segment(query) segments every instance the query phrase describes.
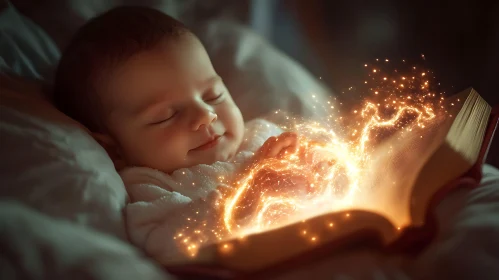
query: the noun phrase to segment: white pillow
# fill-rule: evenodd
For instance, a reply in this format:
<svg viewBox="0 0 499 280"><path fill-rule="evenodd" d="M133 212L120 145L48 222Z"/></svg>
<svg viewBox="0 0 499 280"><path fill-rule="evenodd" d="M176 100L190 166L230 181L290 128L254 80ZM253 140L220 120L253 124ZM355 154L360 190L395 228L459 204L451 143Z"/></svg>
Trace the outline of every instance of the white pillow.
<svg viewBox="0 0 499 280"><path fill-rule="evenodd" d="M0 78L0 153L2 157L0 164L0 176L2 183L0 190L0 197L14 198L52 216L69 219L78 223L96 228L120 237L125 237L122 215L121 211L125 204L127 196L122 180L117 173L111 160L103 149L82 126L58 111L47 101L39 97L43 86L40 82L10 79L3 74Z"/></svg>
<svg viewBox="0 0 499 280"><path fill-rule="evenodd" d="M0 12L0 71L13 73L27 77L40 79L43 78L50 78L53 72L54 65L58 60L60 56L59 50L53 41L40 27L30 20L21 15L14 7L10 5Z"/></svg>
<svg viewBox="0 0 499 280"><path fill-rule="evenodd" d="M235 23L218 20L206 23L194 30L205 46L217 72L224 80L236 103L240 108L246 120L248 120L268 114L279 109L305 117L325 117L327 113L323 106L331 94L326 87L322 84L300 65L292 59L272 46L258 35L249 29Z"/></svg>
<svg viewBox="0 0 499 280"><path fill-rule="evenodd" d="M10 201L0 201L0 227L2 231L0 242L0 278L4 280L11 279L39 280L68 279L105 280L133 280L137 279L158 280L172 280L161 267L148 259L137 249L128 244L108 235L67 222L55 219L41 214L18 203Z"/></svg>

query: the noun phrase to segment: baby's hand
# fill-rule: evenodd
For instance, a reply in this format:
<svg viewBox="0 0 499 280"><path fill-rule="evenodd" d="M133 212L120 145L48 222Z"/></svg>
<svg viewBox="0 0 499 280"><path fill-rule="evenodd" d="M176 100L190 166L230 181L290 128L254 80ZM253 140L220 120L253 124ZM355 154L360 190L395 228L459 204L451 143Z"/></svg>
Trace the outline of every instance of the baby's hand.
<svg viewBox="0 0 499 280"><path fill-rule="evenodd" d="M255 159L260 159L279 156L283 156L287 152L291 153L296 151L297 147L298 137L296 133L292 132L285 132L277 137L270 137L255 154Z"/></svg>

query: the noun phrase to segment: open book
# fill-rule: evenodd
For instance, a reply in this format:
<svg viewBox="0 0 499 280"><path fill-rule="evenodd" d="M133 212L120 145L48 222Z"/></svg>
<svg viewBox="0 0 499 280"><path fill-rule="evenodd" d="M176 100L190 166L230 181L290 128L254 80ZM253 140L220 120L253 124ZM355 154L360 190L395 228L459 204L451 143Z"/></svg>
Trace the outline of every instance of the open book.
<svg viewBox="0 0 499 280"><path fill-rule="evenodd" d="M436 230L433 211L440 200L457 186L477 186L481 178L481 168L498 121L498 115L476 91L470 88L450 98L448 102L452 104L448 117L425 130L423 135L406 136L403 141L397 141L399 162L384 162L383 152L377 159L377 163L388 168L396 168L400 176L391 188L392 192L385 192L379 198L380 204L391 205L384 212L383 209L356 208L322 215L276 229L246 236L242 239L231 240L201 248L195 258L175 259L166 269L172 273L213 275L222 278L229 278L236 275L256 275L261 272L284 267L327 253L331 254L347 247L361 243L375 245L387 251L408 252L416 248L421 248L424 242L429 242Z"/></svg>

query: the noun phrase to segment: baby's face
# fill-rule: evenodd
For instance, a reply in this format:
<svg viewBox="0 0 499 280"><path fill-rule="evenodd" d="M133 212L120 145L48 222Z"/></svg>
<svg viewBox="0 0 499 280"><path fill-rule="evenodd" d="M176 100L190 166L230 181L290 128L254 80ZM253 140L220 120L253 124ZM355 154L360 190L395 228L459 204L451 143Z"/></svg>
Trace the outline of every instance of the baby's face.
<svg viewBox="0 0 499 280"><path fill-rule="evenodd" d="M242 115L220 77L216 73L204 48L196 37L184 34L179 40L162 44L150 51L146 51L135 55L114 71L104 87L100 90L102 105L105 111L104 123L120 154L128 166L145 166L169 173L179 168L228 160L235 154L243 139L244 127Z"/></svg>

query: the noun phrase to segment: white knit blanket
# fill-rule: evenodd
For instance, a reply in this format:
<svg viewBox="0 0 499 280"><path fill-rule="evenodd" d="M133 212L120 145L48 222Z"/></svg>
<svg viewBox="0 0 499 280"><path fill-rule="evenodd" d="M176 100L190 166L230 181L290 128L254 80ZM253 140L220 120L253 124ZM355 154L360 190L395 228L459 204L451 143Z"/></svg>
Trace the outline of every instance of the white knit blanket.
<svg viewBox="0 0 499 280"><path fill-rule="evenodd" d="M241 167L252 157L254 153L269 137L278 135L283 132L278 126L262 119L257 119L247 123L244 140L232 162L219 162L209 165L203 164L187 168L183 168L175 171L170 175L150 168L140 167L131 167L120 172L130 198L130 202L126 207L126 221L128 235L132 243L141 248L147 253L163 263L179 253L178 243L172 238L180 229L186 226L186 217L194 217L205 220L215 219L214 212L211 208L215 197L216 188L221 185L221 181L228 181L235 173Z"/></svg>

